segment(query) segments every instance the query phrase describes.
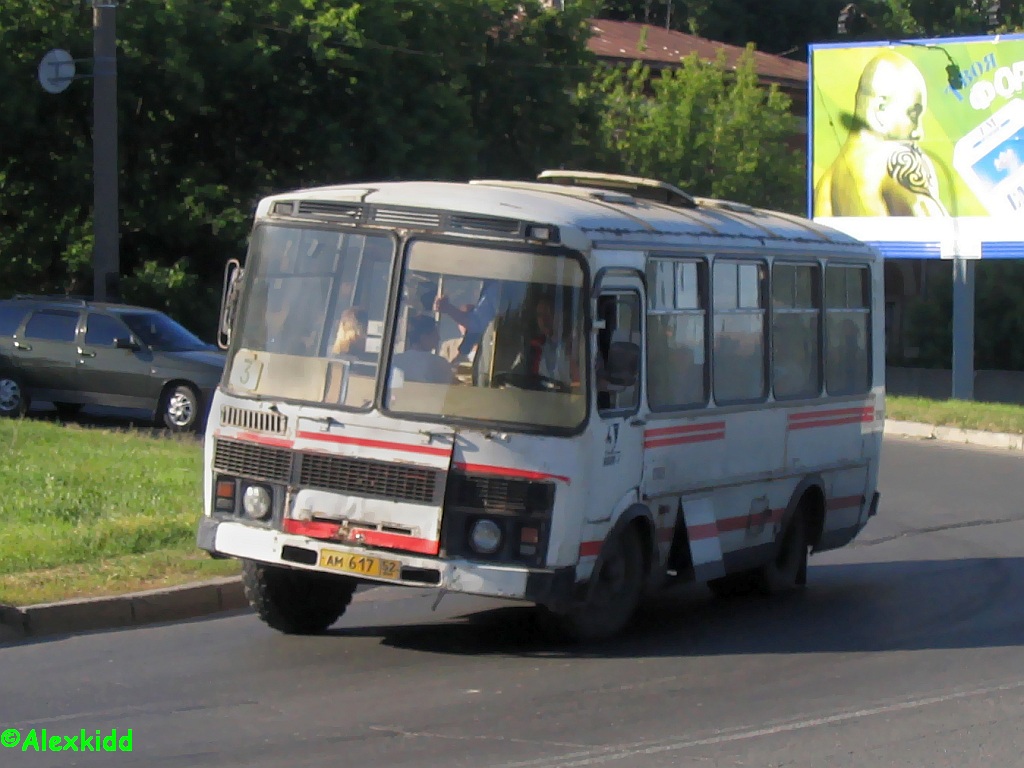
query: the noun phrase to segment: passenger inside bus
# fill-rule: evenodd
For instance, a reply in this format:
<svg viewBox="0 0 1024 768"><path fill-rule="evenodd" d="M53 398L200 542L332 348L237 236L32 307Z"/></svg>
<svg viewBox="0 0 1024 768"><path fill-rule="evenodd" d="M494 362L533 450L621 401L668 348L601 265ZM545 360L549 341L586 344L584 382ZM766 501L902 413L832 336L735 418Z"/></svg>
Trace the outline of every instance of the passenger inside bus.
<svg viewBox="0 0 1024 768"><path fill-rule="evenodd" d="M453 382L453 373L450 363L434 351L438 348L439 340L436 321L428 315L418 314L409 317L406 329L406 343L404 351L395 355L393 365L396 370L400 370L405 381L439 384L448 384Z"/></svg>
<svg viewBox="0 0 1024 768"><path fill-rule="evenodd" d="M466 326L456 321L460 336L444 340L440 348L440 355L453 364L464 361L473 362L478 344L467 344L470 348L463 354L462 349L467 331ZM475 304L463 304L458 309L463 317L474 310Z"/></svg>
<svg viewBox="0 0 1024 768"><path fill-rule="evenodd" d="M367 311L359 307L349 307L342 313L334 341L331 348L331 352L334 356L345 354L361 354L365 352L367 325Z"/></svg>
<svg viewBox="0 0 1024 768"><path fill-rule="evenodd" d="M442 294L435 299L433 308L435 312L447 315L456 321L463 331L463 336L458 348L458 357L467 358L480 342L486 329L497 313L500 284L496 281L485 281L475 305L455 306L446 295Z"/></svg>

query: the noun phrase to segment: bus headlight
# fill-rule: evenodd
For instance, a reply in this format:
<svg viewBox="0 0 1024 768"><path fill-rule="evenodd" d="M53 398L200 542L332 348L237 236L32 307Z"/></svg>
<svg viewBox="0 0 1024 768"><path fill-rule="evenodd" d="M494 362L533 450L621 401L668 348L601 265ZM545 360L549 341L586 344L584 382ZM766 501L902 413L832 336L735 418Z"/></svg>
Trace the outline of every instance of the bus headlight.
<svg viewBox="0 0 1024 768"><path fill-rule="evenodd" d="M249 517L255 520L265 520L270 514L272 510L271 497L269 492L265 487L257 485L250 485L245 488L243 495L242 505L245 512Z"/></svg>
<svg viewBox="0 0 1024 768"><path fill-rule="evenodd" d="M479 519L473 525L470 531L470 546L479 554L489 555L496 553L500 547L502 536L501 529L497 523L489 519Z"/></svg>

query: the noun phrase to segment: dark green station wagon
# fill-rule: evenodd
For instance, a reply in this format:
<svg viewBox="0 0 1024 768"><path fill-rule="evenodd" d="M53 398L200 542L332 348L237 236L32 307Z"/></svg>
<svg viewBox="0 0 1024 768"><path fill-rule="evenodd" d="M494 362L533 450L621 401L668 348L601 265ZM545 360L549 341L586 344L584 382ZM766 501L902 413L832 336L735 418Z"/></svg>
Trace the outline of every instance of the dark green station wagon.
<svg viewBox="0 0 1024 768"><path fill-rule="evenodd" d="M0 416L24 416L33 400L52 402L63 419L73 415L84 405L151 410L156 423L178 433L199 428L224 367L224 353L201 340L161 311L136 306L47 297L18 297L0 301Z"/></svg>

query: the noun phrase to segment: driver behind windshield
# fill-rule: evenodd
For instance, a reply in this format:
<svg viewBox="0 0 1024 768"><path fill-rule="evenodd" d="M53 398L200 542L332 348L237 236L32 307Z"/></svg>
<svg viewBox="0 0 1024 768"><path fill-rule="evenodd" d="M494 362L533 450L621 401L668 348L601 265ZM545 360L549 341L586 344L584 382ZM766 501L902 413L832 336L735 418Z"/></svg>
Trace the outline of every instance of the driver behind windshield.
<svg viewBox="0 0 1024 768"><path fill-rule="evenodd" d="M545 295L539 298L535 306L535 322L532 332L525 341L523 352L515 359L512 370L517 373L558 382L566 386L578 382L578 372L575 365L576 357L556 328L554 307L551 298Z"/></svg>

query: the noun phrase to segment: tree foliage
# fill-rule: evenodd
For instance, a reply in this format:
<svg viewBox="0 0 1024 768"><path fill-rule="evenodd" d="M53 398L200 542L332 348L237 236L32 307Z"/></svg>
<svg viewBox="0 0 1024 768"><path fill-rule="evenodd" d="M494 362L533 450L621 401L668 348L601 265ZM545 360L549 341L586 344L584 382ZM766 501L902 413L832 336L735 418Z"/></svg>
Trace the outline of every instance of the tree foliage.
<svg viewBox="0 0 1024 768"><path fill-rule="evenodd" d="M242 254L255 201L268 192L305 185L400 177L441 178L534 173L538 166L560 163L571 151L574 130L585 118L581 105L568 97L589 74L593 62L586 48L588 6L577 5L560 14L528 0L331 0L209 0L125 0L117 8L119 141L120 255L124 298L153 301L153 291L163 292L159 307L191 306L190 318L207 332L212 326L224 259ZM40 57L54 46L68 49L77 59L88 60L92 51L92 8L86 0L6 0L0 7L0 44L10 55L0 58L0 73L7 87L0 125L5 150L0 162L0 291L87 292L91 285L92 205L91 87L84 79L57 96L45 93L34 78Z"/></svg>
<svg viewBox="0 0 1024 768"><path fill-rule="evenodd" d="M842 40L878 40L917 37L958 36L1014 31L1024 28L1024 5L1017 0L1001 0L999 24L993 29L987 16L993 0L857 0L853 13L847 17L847 33L841 35L838 22L842 10L850 4L849 0L672 0L605 0L602 13L609 18L657 25L740 46L753 42L760 51L806 59L808 43Z"/></svg>
<svg viewBox="0 0 1024 768"><path fill-rule="evenodd" d="M805 161L789 144L795 132L789 98L773 87L768 89L759 86L750 48L731 72L722 58L714 62L701 61L695 54L684 59L679 68L653 76L648 68L636 63L630 69L605 68L583 92L586 98L599 100L601 115L594 147L595 160L603 170L628 173L675 182L692 193L796 212L803 208Z"/></svg>

